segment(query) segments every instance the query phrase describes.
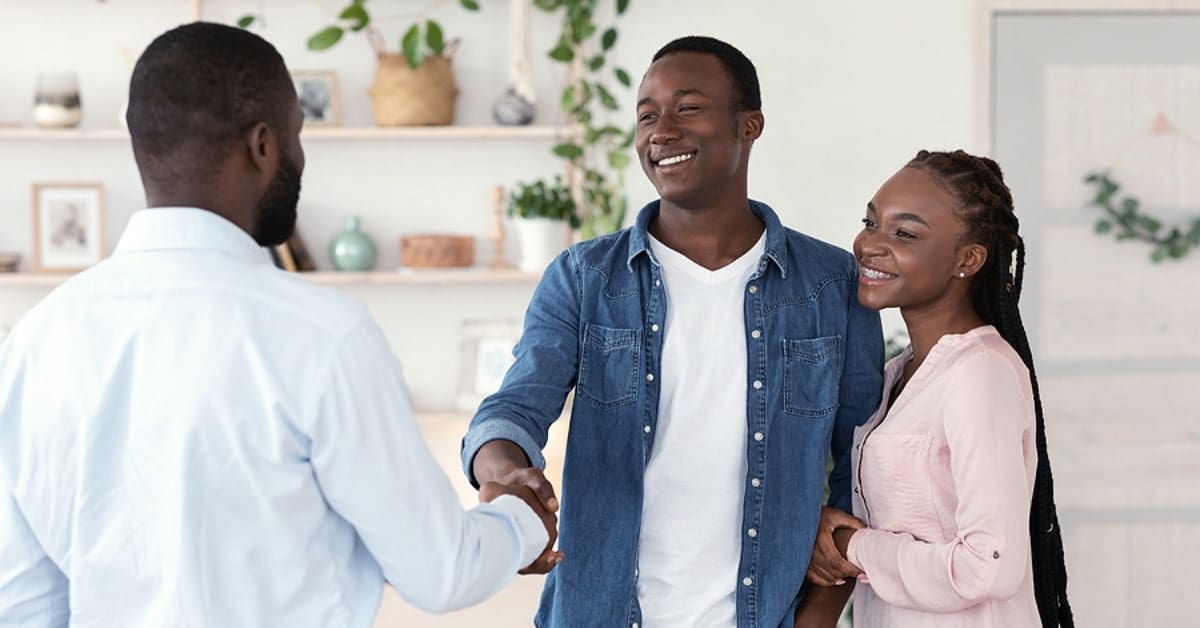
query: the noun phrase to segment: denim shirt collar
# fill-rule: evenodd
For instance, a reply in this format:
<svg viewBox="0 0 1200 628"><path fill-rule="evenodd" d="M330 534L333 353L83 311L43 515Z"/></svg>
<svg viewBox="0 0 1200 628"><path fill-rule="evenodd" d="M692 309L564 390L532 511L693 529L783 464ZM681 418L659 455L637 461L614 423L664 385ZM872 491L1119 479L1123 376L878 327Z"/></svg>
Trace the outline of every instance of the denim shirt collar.
<svg viewBox="0 0 1200 628"><path fill-rule="evenodd" d="M766 230L765 257L771 260L779 269L781 278L786 279L788 271L786 263L787 257L787 244L784 229L775 212L765 203L749 200L749 206L752 212L764 222ZM649 223L658 216L660 209L660 200L655 200L643 207L640 211L635 223L631 229L627 266L630 272L634 272L633 259L644 253L656 264L650 252L648 232Z"/></svg>

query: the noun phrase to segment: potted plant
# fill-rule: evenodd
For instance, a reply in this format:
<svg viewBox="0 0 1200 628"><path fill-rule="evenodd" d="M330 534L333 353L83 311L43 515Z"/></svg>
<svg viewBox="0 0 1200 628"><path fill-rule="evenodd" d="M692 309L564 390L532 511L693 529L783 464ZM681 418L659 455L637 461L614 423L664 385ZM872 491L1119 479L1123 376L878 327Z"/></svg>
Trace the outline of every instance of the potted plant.
<svg viewBox="0 0 1200 628"><path fill-rule="evenodd" d="M458 39L446 40L441 24L427 16L441 1L431 2L421 10L388 18L406 18L413 21L400 39L398 52L390 52L385 38L372 23L372 16L367 7L367 0L351 0L339 13L337 22L327 26L310 37L307 42L308 49L315 51L327 50L337 44L347 32L363 32L379 61L370 92L374 119L379 126L446 125L453 123L455 103L458 91L454 79L451 61L458 44ZM457 0L460 6L470 11L478 11L480 6L477 0ZM252 25L256 16L246 15L237 23L244 28Z"/></svg>
<svg viewBox="0 0 1200 628"><path fill-rule="evenodd" d="M568 243L571 229L578 228L580 224L571 190L565 184L561 176L556 176L551 184L541 179L530 183L518 183L509 195L508 214L512 219L521 253L518 267L529 272L541 272L563 249Z"/></svg>

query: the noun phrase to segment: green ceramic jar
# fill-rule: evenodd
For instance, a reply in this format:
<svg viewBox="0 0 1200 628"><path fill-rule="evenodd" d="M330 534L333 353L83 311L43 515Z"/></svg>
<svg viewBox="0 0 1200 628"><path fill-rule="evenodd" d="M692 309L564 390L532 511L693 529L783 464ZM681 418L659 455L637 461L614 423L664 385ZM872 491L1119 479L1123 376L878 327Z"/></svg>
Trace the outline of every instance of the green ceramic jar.
<svg viewBox="0 0 1200 628"><path fill-rule="evenodd" d="M346 220L344 230L334 238L330 245L330 257L333 267L339 271L365 271L370 270L374 267L376 256L376 246L370 237L360 229L361 223L359 216L352 216Z"/></svg>

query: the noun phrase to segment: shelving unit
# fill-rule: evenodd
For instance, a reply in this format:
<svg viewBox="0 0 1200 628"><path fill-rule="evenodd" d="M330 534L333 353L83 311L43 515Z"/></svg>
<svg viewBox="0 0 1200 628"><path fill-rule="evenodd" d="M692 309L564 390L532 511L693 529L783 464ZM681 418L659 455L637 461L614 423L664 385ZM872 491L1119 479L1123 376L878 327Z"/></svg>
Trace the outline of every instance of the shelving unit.
<svg viewBox="0 0 1200 628"><path fill-rule="evenodd" d="M507 284L536 283L541 274L516 270L495 270L483 267L460 269L434 269L424 270L406 269L394 271L356 272L305 272L296 274L317 284L345 286L366 285L432 285ZM0 273L0 286L56 286L71 277L72 273L34 272Z"/></svg>
<svg viewBox="0 0 1200 628"><path fill-rule="evenodd" d="M544 140L570 137L573 132L572 128L557 126L527 126L517 127L495 126L450 126L434 127L312 127L303 129L301 136L303 140L388 140ZM0 127L0 141L128 141L128 132L123 129L44 129L28 127Z"/></svg>

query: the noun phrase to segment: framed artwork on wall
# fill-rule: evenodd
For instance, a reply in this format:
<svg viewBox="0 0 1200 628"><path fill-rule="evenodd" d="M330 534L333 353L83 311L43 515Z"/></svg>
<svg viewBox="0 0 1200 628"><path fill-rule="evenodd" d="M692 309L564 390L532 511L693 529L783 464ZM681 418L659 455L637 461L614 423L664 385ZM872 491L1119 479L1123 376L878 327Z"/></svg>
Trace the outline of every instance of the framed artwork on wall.
<svg viewBox="0 0 1200 628"><path fill-rule="evenodd" d="M508 369L514 361L513 351L522 331L521 322L517 320L467 320L462 323L460 335L460 352L458 409L465 412L474 412L485 397L497 391Z"/></svg>
<svg viewBox="0 0 1200 628"><path fill-rule="evenodd" d="M33 206L33 243L32 268L37 271L78 271L97 263L104 257L104 223L103 186L99 183L35 183L32 188Z"/></svg>
<svg viewBox="0 0 1200 628"><path fill-rule="evenodd" d="M291 73L306 126L341 126L341 106L337 72L330 70L298 70Z"/></svg>

